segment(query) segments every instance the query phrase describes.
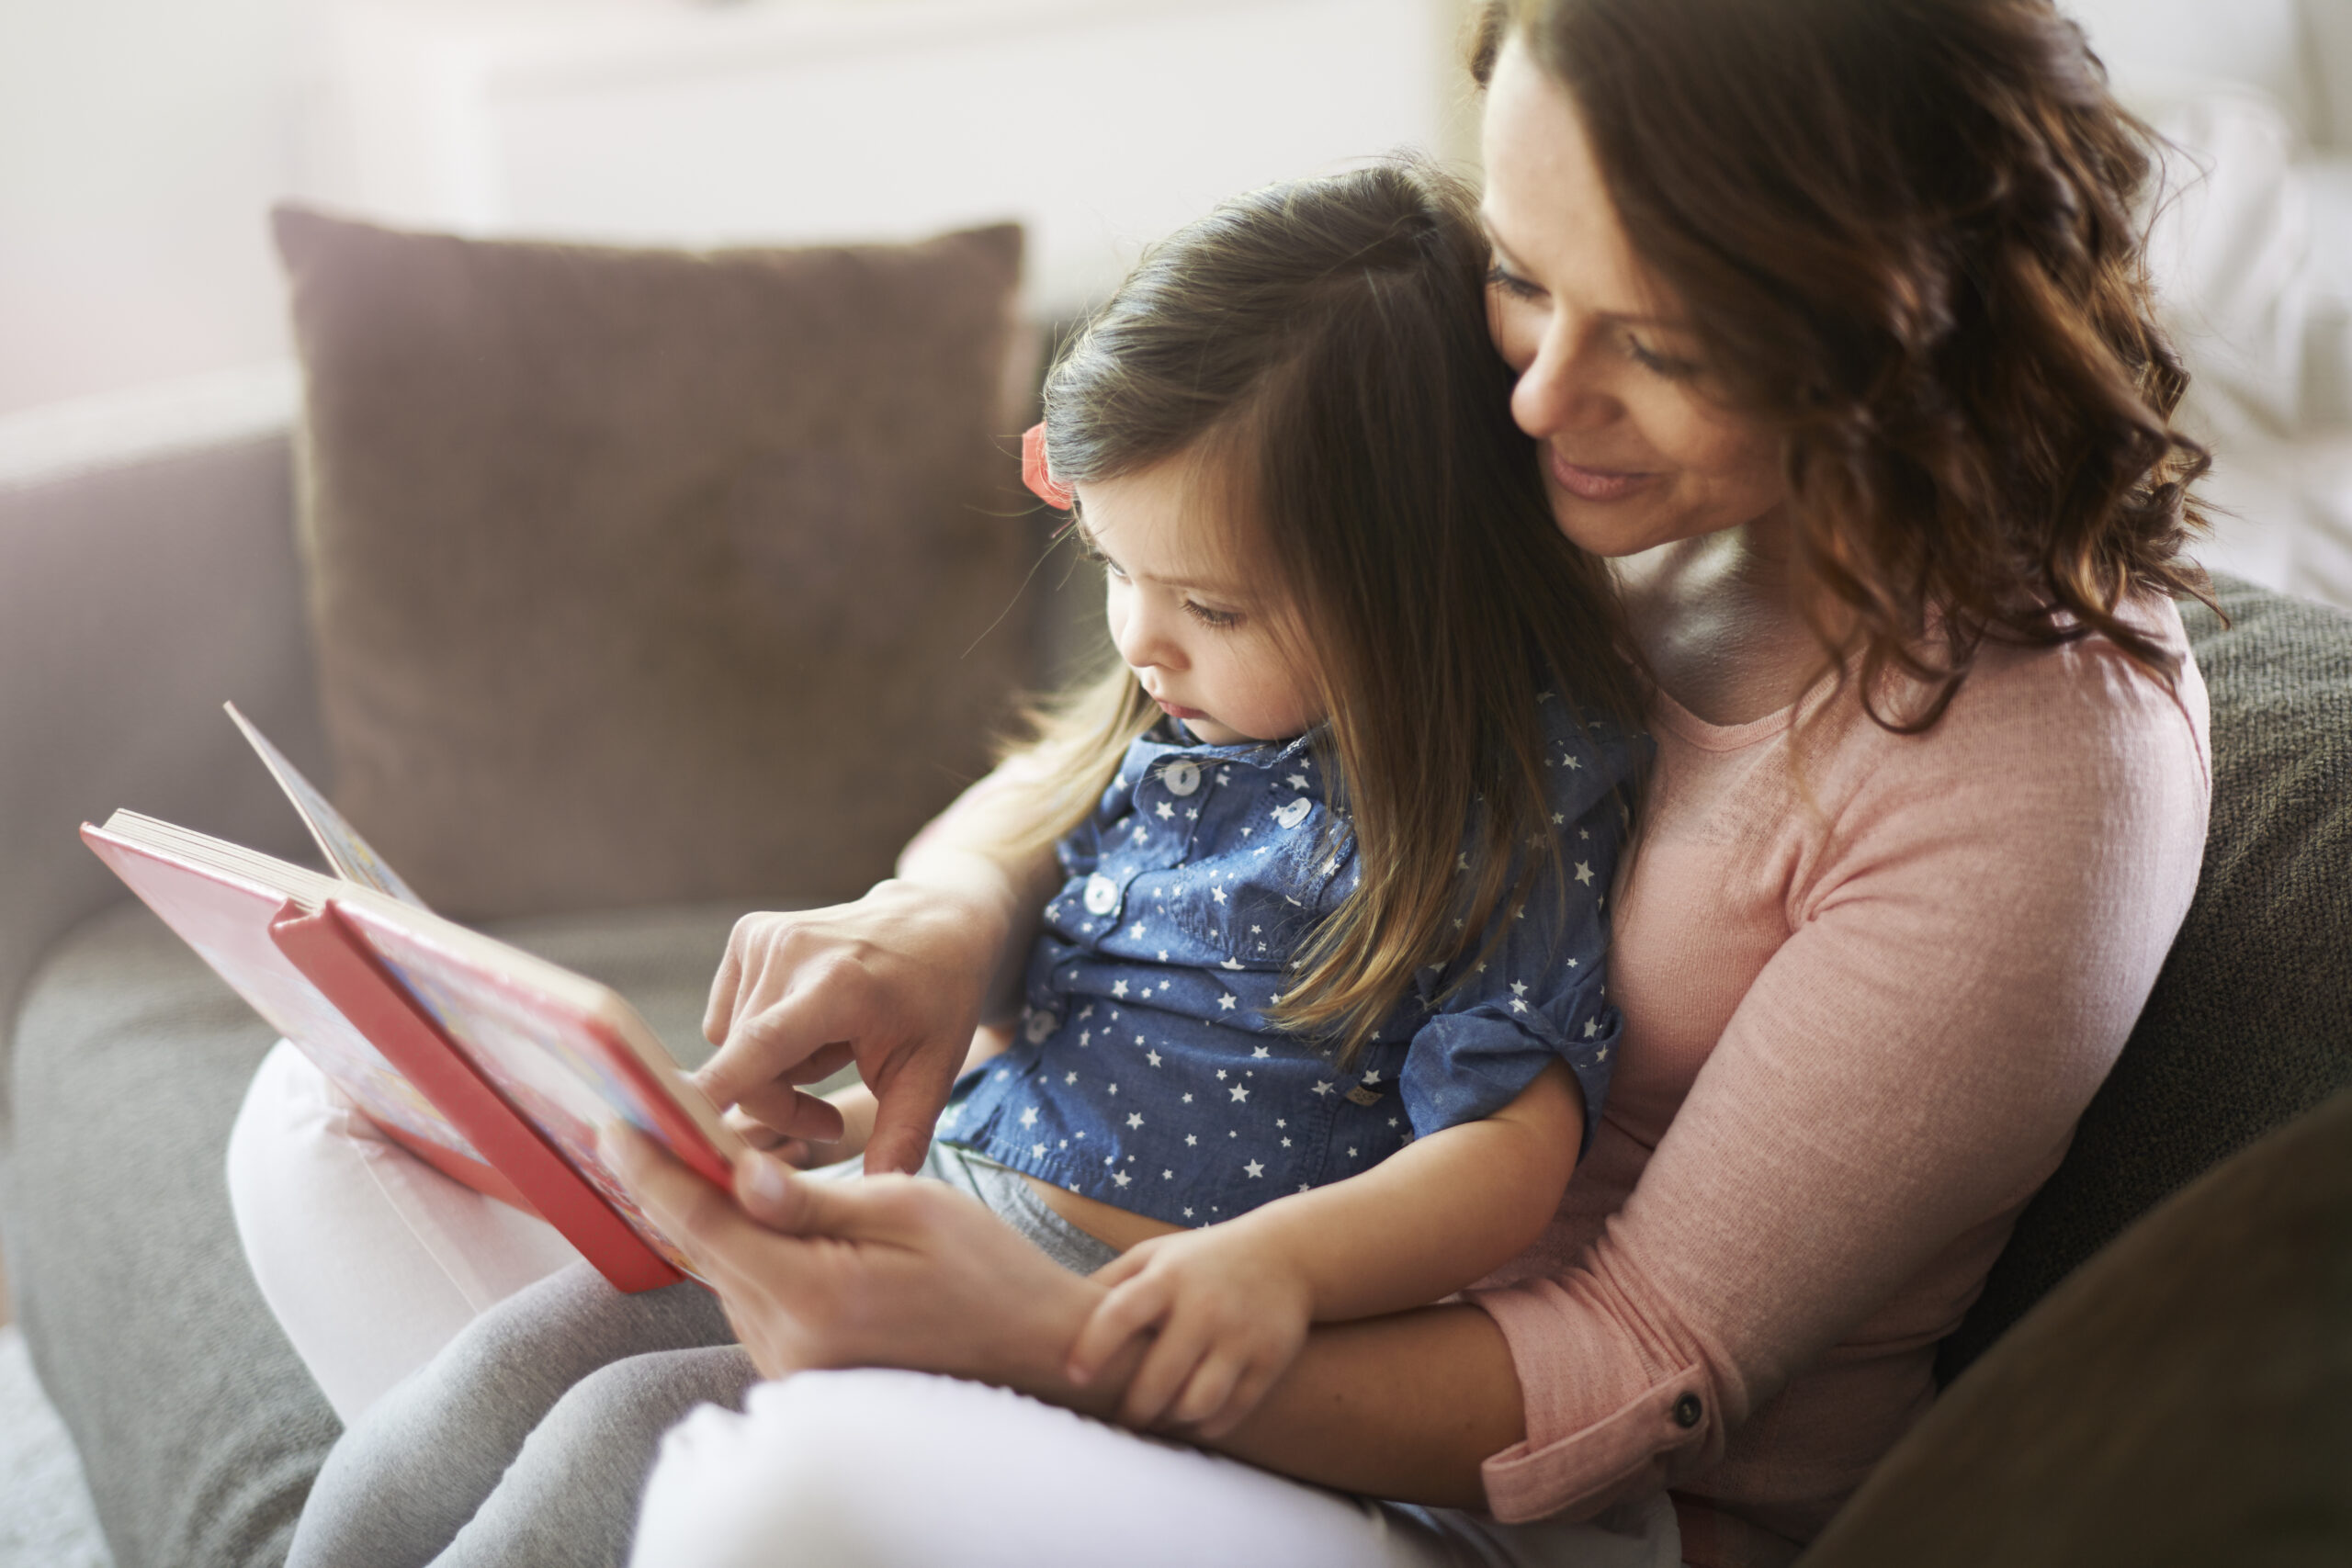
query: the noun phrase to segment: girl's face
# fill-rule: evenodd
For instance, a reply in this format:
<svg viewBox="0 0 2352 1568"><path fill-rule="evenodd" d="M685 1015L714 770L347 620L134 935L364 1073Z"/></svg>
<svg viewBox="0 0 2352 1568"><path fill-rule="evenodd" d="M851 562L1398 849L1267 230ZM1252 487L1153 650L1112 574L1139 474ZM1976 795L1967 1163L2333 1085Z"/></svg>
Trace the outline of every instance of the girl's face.
<svg viewBox="0 0 2352 1568"><path fill-rule="evenodd" d="M1487 184L1482 211L1495 252L1488 295L1490 328L1500 354L1520 377L1511 400L1515 423L1541 444L1546 486L1559 526L1573 542L1600 556L1615 557L1757 521L1786 499L1776 443L1711 400L1697 343L1678 320L1678 306L1630 247L1573 100L1516 40L1498 59L1487 96L1482 134Z"/></svg>
<svg viewBox="0 0 2352 1568"><path fill-rule="evenodd" d="M1218 487L1203 484L1200 467L1182 456L1121 478L1077 485L1077 526L1106 563L1106 615L1114 644L1151 696L1202 740L1214 745L1294 738L1323 717L1313 669L1292 652L1300 640L1287 636L1286 609L1256 591L1213 547L1221 530L1204 525L1200 511Z"/></svg>

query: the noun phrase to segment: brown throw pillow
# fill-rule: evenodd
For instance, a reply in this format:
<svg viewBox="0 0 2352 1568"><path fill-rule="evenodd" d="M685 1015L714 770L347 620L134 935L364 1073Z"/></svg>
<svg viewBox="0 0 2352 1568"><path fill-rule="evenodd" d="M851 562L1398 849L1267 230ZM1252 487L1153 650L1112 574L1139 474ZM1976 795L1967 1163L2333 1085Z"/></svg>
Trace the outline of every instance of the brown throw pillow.
<svg viewBox="0 0 2352 1568"><path fill-rule="evenodd" d="M2352 1562L2352 1090L2346 1090L2213 1168L2151 1212L2047 1296L1962 1376L1889 1455L1806 1554L1799 1568L2288 1568Z"/></svg>
<svg viewBox="0 0 2352 1568"><path fill-rule="evenodd" d="M886 873L907 835L985 766L985 736L1029 666L1024 619L1008 615L1031 554L1005 423L1022 234L1008 224L910 245L694 253L468 240L394 231L287 207L274 215L307 382L301 522L336 802L430 902L462 918L774 893L820 899L855 895Z"/></svg>

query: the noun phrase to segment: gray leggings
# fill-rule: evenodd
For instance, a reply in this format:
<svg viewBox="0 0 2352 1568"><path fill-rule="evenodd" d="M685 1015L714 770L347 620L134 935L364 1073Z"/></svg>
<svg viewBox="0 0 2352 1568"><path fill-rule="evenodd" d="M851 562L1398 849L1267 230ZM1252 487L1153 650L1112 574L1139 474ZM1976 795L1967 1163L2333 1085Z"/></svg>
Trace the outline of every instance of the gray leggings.
<svg viewBox="0 0 2352 1568"><path fill-rule="evenodd" d="M335 1445L311 1492L292 1541L288 1568L619 1568L626 1561L641 1493L662 1435L699 1404L739 1409L758 1374L727 1323L716 1297L692 1281L631 1296L616 1292L585 1262L561 1269L485 1312L428 1362L373 1404ZM953 1146L934 1144L921 1173L973 1194L1067 1269L1091 1274L1116 1253L1053 1213L1022 1178ZM827 1180L854 1176L855 1162L818 1174Z"/></svg>

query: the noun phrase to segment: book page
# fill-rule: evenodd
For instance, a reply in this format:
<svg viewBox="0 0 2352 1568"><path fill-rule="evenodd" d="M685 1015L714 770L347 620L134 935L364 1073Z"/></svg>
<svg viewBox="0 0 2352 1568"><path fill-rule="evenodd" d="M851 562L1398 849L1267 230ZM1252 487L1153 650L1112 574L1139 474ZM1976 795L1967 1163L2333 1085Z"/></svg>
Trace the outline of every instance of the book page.
<svg viewBox="0 0 2352 1568"><path fill-rule="evenodd" d="M331 868L342 877L421 908L428 907L368 845L321 792L230 702L222 705L251 744L304 821Z"/></svg>
<svg viewBox="0 0 2352 1568"><path fill-rule="evenodd" d="M484 1157L314 987L270 940L269 926L286 902L320 904L339 884L316 873L133 813L117 810L102 829L84 829L85 840L130 887L271 1027L296 1043L373 1122L479 1164Z"/></svg>

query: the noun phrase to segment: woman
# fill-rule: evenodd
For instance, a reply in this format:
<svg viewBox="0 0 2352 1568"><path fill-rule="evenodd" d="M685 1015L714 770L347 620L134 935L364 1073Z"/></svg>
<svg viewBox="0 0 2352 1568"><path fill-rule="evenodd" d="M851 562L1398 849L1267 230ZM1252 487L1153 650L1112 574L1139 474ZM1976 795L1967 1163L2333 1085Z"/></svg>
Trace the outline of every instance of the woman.
<svg viewBox="0 0 2352 1568"><path fill-rule="evenodd" d="M1747 1562L1791 1556L1932 1398L1931 1349L1957 1321L2128 1032L2194 888L2209 794L2203 694L2168 596L2190 588L2183 490L2202 460L2166 423L2184 378L2151 323L2132 211L2149 164L2073 30L2041 0L1518 0L1489 10L1481 46L1494 332L1567 536L1617 559L1661 750L1638 857L1616 900L1612 988L1626 1031L1606 1119L1546 1240L1467 1300L1320 1330L1253 1417L1202 1454L1069 1414L1116 1415L1122 1368L1075 1388L1061 1359L1098 1295L954 1192L916 1183L795 1184L766 1161L740 1172L736 1204L639 1148L628 1152L643 1200L695 1247L763 1371L859 1367L763 1384L742 1416L707 1410L671 1438L637 1544L640 1562L978 1561ZM993 862L985 784L910 849L899 880L841 909L745 921L714 988L712 1089L790 1134L833 1131L790 1082L854 1055L880 1099L868 1168L911 1168L977 1022L994 1012L1052 866Z"/></svg>

